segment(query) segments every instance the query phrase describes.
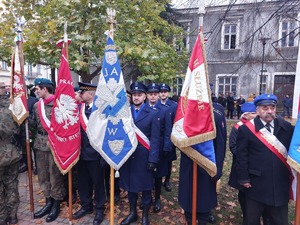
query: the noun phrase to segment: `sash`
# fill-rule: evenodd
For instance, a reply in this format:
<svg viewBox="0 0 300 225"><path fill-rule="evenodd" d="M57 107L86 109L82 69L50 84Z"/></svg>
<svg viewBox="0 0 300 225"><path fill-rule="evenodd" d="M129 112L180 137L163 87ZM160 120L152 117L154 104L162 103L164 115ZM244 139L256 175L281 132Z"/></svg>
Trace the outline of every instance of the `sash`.
<svg viewBox="0 0 300 225"><path fill-rule="evenodd" d="M242 121L240 121L234 125L234 128L238 129L240 126L244 124Z"/></svg>
<svg viewBox="0 0 300 225"><path fill-rule="evenodd" d="M253 118L252 120L251 120L245 124L254 135L271 151L278 157L288 170L290 174L291 188L290 193L290 197L293 201L295 198L294 183L297 182L296 178L293 173L293 172L287 162L287 154L288 156L287 150L283 144L278 140L276 136L275 136L271 133L264 127L257 132L255 131L254 120Z"/></svg>
<svg viewBox="0 0 300 225"><path fill-rule="evenodd" d="M87 127L88 119L85 114L85 104L82 104L81 106L80 115L79 113L80 123L84 131L86 132Z"/></svg>
<svg viewBox="0 0 300 225"><path fill-rule="evenodd" d="M44 102L41 98L37 104L38 113L41 121L41 123L46 132L49 133L51 131L50 128L50 121L47 117L46 115Z"/></svg>
<svg viewBox="0 0 300 225"><path fill-rule="evenodd" d="M150 141L144 133L135 125L134 124L134 128L137 138L138 142L149 151L150 151Z"/></svg>

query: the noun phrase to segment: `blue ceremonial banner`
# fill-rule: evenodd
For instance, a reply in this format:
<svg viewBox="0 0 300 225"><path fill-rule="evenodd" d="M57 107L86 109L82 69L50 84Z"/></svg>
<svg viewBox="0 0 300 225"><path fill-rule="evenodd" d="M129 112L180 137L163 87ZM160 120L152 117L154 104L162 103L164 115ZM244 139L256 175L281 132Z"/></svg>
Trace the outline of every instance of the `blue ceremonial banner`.
<svg viewBox="0 0 300 225"><path fill-rule="evenodd" d="M288 155L287 161L289 165L293 168L299 173L300 173L300 121L299 116L300 118L300 97L299 99L299 105L297 121L295 127L292 139L289 150Z"/></svg>
<svg viewBox="0 0 300 225"><path fill-rule="evenodd" d="M109 36L106 44L101 73L95 96L91 115L88 122L86 131L90 142L93 148L97 150L110 166L117 170L121 167L135 150L137 145L137 141L136 134L134 130L134 124L127 99L126 90L124 82L123 75L117 54L114 42L110 36Z"/></svg>

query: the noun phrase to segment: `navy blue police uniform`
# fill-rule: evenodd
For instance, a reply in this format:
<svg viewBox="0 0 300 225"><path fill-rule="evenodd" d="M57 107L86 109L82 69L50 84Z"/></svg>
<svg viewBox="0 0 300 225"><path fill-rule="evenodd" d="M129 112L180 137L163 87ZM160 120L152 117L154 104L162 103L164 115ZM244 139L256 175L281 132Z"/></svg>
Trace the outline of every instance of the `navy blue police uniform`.
<svg viewBox="0 0 300 225"><path fill-rule="evenodd" d="M151 191L153 187L154 172L153 170L158 161L159 156L160 138L160 119L158 115L158 110L149 106L147 103L143 103L137 112L135 109L135 105L131 105L131 111L136 127L150 140L150 149L148 149L139 142L135 151L128 159L120 169L120 187L128 191L128 196L130 207L130 215L122 221L121 225L129 224L132 222L137 220L136 204L137 204L138 193L142 191L143 217L143 224L147 224L149 210L151 202ZM136 82L130 86L132 93L146 93L147 88L144 84Z"/></svg>
<svg viewBox="0 0 300 225"><path fill-rule="evenodd" d="M227 132L226 129L226 123L224 111L224 107L218 103L213 103L215 123L217 132L216 137L213 141L216 159L217 173L215 177L210 177L208 173L204 169L197 165L198 174L197 172L197 210L196 208L198 224L201 225L207 224L211 210L217 206L217 200L216 183L218 179L222 176L223 162L225 157ZM193 161L185 154L181 151L179 184L178 197L179 205L184 209L186 218L189 224L191 224L192 201L193 167Z"/></svg>
<svg viewBox="0 0 300 225"><path fill-rule="evenodd" d="M172 161L174 161L177 159L176 150L176 146L172 143L170 138L175 117L177 108L177 102L174 101L168 98L167 98L164 104L160 100L161 104L168 106L168 110L166 118L167 122L165 123L170 124L172 125L170 126L166 126L166 131L165 131L169 137L169 138L165 138L164 143L164 151L167 151L166 158L168 165L168 172L165 178L164 185L166 191L170 192L171 188L170 179L172 171ZM160 84L160 92L164 91L169 92L172 90L170 88L167 84L164 83Z"/></svg>
<svg viewBox="0 0 300 225"><path fill-rule="evenodd" d="M105 209L104 205L106 201L106 197L104 179L104 160L101 156L90 144L86 131L85 131L81 125L81 133L82 137L81 144L81 152L79 160L77 165L78 173L78 191L81 205L81 209L74 214L73 217L74 219L78 219L86 215L93 212L93 189L94 191L94 202L95 206L96 214L93 224L100 224L103 219L104 209ZM88 83L78 82L80 90L80 92L89 91L95 91L97 86ZM92 107L88 105L85 105L85 116L89 119L91 112ZM79 107L81 111L81 109L83 102Z"/></svg>

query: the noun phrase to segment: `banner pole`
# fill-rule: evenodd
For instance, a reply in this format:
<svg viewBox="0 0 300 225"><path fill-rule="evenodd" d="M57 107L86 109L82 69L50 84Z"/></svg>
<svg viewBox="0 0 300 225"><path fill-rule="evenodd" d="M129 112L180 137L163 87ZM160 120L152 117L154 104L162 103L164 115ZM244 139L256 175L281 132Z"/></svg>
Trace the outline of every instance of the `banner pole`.
<svg viewBox="0 0 300 225"><path fill-rule="evenodd" d="M196 225L197 223L196 219L197 220L196 216L197 214L196 210L197 206L197 166L196 162L193 161L193 192L192 197L193 195L192 202L192 225Z"/></svg>
<svg viewBox="0 0 300 225"><path fill-rule="evenodd" d="M112 167L110 167L110 225L114 225L114 184L115 186L114 181L114 168Z"/></svg>
<svg viewBox="0 0 300 225"><path fill-rule="evenodd" d="M294 224L296 225L300 224L300 205L299 207L300 201L300 186L299 182L297 182L296 194L296 198L295 213L295 220ZM300 181L300 175L297 171L297 181L299 181Z"/></svg>

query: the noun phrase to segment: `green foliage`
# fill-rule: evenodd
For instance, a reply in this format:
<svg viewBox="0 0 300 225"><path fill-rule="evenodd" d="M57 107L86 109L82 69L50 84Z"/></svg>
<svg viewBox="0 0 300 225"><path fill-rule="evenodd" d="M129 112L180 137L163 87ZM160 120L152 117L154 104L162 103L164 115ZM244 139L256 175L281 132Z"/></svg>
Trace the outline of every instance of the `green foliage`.
<svg viewBox="0 0 300 225"><path fill-rule="evenodd" d="M116 8L116 17L117 23L114 29L114 37L119 57L125 77L136 77L140 80L165 81L175 77L186 65L187 56L183 54L179 55L176 51L174 40L182 40L183 30L159 16L165 9L168 0L112 0L97 1L93 0L50 0L38 1L33 0L21 1L6 0L2 2L6 8L0 22L1 27L0 34L0 48L1 60L9 61L13 44L15 20L11 12L12 11L18 16L24 16L27 21L23 32L25 40L24 47L25 60L30 63L48 65L52 68L58 68L60 59L60 49L56 49L56 42L63 37L65 20L68 25L68 37L73 40L69 48L69 61L71 69L77 72L82 77L83 81L89 81L99 74L106 38L104 32L109 29L106 19L106 8ZM90 65L96 66L96 72L91 73Z"/></svg>

